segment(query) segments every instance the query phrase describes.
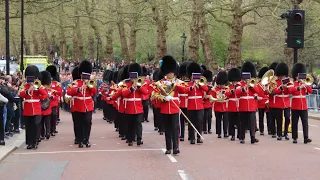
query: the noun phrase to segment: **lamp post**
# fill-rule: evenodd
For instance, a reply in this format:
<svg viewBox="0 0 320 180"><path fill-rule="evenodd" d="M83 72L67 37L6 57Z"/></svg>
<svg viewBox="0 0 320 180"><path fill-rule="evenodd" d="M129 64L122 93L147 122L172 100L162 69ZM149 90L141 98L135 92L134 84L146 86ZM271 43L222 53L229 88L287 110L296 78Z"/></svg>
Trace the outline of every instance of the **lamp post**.
<svg viewBox="0 0 320 180"><path fill-rule="evenodd" d="M181 37L182 41L182 63L185 59L185 44L187 37L185 34L185 32L184 32Z"/></svg>
<svg viewBox="0 0 320 180"><path fill-rule="evenodd" d="M5 28L6 44L6 74L9 75L10 73L10 46L9 33L10 35L9 30L9 0L6 0L5 3Z"/></svg>
<svg viewBox="0 0 320 180"><path fill-rule="evenodd" d="M24 56L24 0L21 0L21 47L20 52L21 50L20 54L21 52L20 58L21 56L20 67L20 71L23 72L24 68L24 58L23 60Z"/></svg>
<svg viewBox="0 0 320 180"><path fill-rule="evenodd" d="M98 69L100 69L100 65L99 54L99 45L100 37L98 36L96 37L97 43L97 53L96 64Z"/></svg>

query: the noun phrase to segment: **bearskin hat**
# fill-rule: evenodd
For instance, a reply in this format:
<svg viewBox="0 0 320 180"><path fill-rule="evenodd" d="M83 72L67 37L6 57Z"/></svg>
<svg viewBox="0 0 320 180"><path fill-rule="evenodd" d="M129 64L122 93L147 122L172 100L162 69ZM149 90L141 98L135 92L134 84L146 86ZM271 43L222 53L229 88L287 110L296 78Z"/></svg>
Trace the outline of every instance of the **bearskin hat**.
<svg viewBox="0 0 320 180"><path fill-rule="evenodd" d="M46 70L47 71L51 74L52 80L57 81L61 80L60 79L59 76L59 72L58 74L56 66L52 65L51 65L47 67Z"/></svg>
<svg viewBox="0 0 320 180"><path fill-rule="evenodd" d="M288 65L285 63L282 62L278 64L275 71L275 75L278 76L288 76L289 70Z"/></svg>
<svg viewBox="0 0 320 180"><path fill-rule="evenodd" d="M193 61L184 61L184 62L180 64L179 71L179 77L181 78L187 76L187 68L188 64L189 64Z"/></svg>
<svg viewBox="0 0 320 180"><path fill-rule="evenodd" d="M123 71L121 75L121 80L124 80L129 78L129 70L128 72L129 65L126 65L123 69Z"/></svg>
<svg viewBox="0 0 320 180"><path fill-rule="evenodd" d="M191 78L193 72L194 73L202 73L200 65L195 62L192 62L188 64L187 69L187 77Z"/></svg>
<svg viewBox="0 0 320 180"><path fill-rule="evenodd" d="M228 73L228 81L232 82L237 81L241 81L241 70L238 68L231 68Z"/></svg>
<svg viewBox="0 0 320 180"><path fill-rule="evenodd" d="M160 70L158 69L156 69L153 74L153 78L152 76L153 80L154 81L158 81L159 80L159 76Z"/></svg>
<svg viewBox="0 0 320 180"><path fill-rule="evenodd" d="M74 67L74 69L72 71L72 76L73 80L81 79L81 77L79 71L79 66L78 66Z"/></svg>
<svg viewBox="0 0 320 180"><path fill-rule="evenodd" d="M249 62L251 61L246 61L242 66L242 70L241 68L242 73L245 72L249 72L251 73L251 77L254 78L256 78L257 75L256 68L253 63Z"/></svg>
<svg viewBox="0 0 320 180"><path fill-rule="evenodd" d="M165 78L165 76L161 70L160 69L158 76L158 80L160 80Z"/></svg>
<svg viewBox="0 0 320 180"><path fill-rule="evenodd" d="M142 75L142 70L141 66L137 63L134 63L130 64L128 68L128 72L137 72L139 77L140 76Z"/></svg>
<svg viewBox="0 0 320 180"><path fill-rule="evenodd" d="M178 65L175 59L171 56L164 56L162 59L163 61L161 66L160 69L164 75L165 74L172 73L177 74L177 67Z"/></svg>
<svg viewBox="0 0 320 180"><path fill-rule="evenodd" d="M41 80L41 75L37 66L33 65L29 65L29 67L28 65L25 71L25 77L30 76L34 76L36 80L37 79Z"/></svg>
<svg viewBox="0 0 320 180"><path fill-rule="evenodd" d="M302 63L298 63L294 64L294 65L292 69L292 76L294 79L295 80L299 73L305 73L307 72L306 65Z"/></svg>
<svg viewBox="0 0 320 180"><path fill-rule="evenodd" d="M269 69L271 69L275 71L278 64L278 62L273 62L273 63L269 65Z"/></svg>
<svg viewBox="0 0 320 180"><path fill-rule="evenodd" d="M268 67L262 67L259 72L258 74L258 78L260 78L260 80L263 76L269 69Z"/></svg>
<svg viewBox="0 0 320 180"><path fill-rule="evenodd" d="M203 72L207 70L207 67L205 65L201 65L201 67L203 70Z"/></svg>
<svg viewBox="0 0 320 180"><path fill-rule="evenodd" d="M114 83L118 83L118 71L117 71L113 73L113 79L112 79Z"/></svg>
<svg viewBox="0 0 320 180"><path fill-rule="evenodd" d="M103 74L103 81L108 82L109 80L110 75L112 75L112 71L110 70L105 70Z"/></svg>
<svg viewBox="0 0 320 180"><path fill-rule="evenodd" d="M117 81L119 82L123 80L121 78L124 68L120 68L122 69L119 69L117 77Z"/></svg>
<svg viewBox="0 0 320 180"><path fill-rule="evenodd" d="M227 72L223 71L222 71L217 74L216 83L218 85L226 85L228 82L228 77Z"/></svg>
<svg viewBox="0 0 320 180"><path fill-rule="evenodd" d="M142 76L147 76L148 74L148 69L147 71L146 67L142 67L142 72L143 70Z"/></svg>
<svg viewBox="0 0 320 180"><path fill-rule="evenodd" d="M206 78L208 82L212 82L213 80L213 74L210 70L206 70L203 72L203 76Z"/></svg>
<svg viewBox="0 0 320 180"><path fill-rule="evenodd" d="M44 85L50 85L51 83L51 73L47 71L42 71L40 72L41 74L41 78L42 76L41 80L41 84Z"/></svg>
<svg viewBox="0 0 320 180"><path fill-rule="evenodd" d="M108 80L107 80L110 84L112 80L113 82L113 78L114 72L111 71L111 72L108 77Z"/></svg>
<svg viewBox="0 0 320 180"><path fill-rule="evenodd" d="M93 67L92 66L91 62L90 62L86 60L85 60L81 62L79 66L79 72L81 75L84 71L84 73L90 73L91 75Z"/></svg>

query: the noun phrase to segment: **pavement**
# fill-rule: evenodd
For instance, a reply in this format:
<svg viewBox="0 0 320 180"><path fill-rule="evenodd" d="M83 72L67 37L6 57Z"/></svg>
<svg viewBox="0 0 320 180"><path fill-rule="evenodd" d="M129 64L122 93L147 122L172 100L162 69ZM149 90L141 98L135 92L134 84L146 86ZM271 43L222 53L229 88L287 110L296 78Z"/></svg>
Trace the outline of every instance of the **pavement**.
<svg viewBox="0 0 320 180"><path fill-rule="evenodd" d="M114 129L114 125L102 120L102 112L99 111L93 115L93 122L91 134L91 148L79 148L73 144L74 136L71 115L61 111L61 122L57 127L59 132L57 136L41 142L37 150L26 150L24 143L0 162L0 179L18 180L92 180L198 180L206 179L213 180L258 180L285 179L308 180L318 180L320 176L319 166L320 158L320 120L309 119L310 138L314 141L309 144L303 144L302 134L300 122L298 144L293 144L292 140L286 141L278 141L268 136L255 135L261 141L254 145L250 144L249 135L247 134L246 144L240 144L238 140L233 142L228 139L218 139L215 134L204 134L204 144L189 145L188 141L180 142L181 153L177 156L164 154L165 146L164 135L160 135L153 129L152 110L150 114L150 123L143 123L143 136L144 144L139 147L135 144L131 147L119 139L118 134ZM212 130L215 131L215 123Z"/></svg>

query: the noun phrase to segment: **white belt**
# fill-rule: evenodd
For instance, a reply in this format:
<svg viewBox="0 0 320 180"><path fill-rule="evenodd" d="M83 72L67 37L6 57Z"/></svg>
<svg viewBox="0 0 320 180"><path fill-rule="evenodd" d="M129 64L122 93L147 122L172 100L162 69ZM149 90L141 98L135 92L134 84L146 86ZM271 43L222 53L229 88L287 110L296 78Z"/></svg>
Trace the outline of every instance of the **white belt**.
<svg viewBox="0 0 320 180"><path fill-rule="evenodd" d="M201 96L192 96L188 97L188 99L201 99L203 97Z"/></svg>
<svg viewBox="0 0 320 180"><path fill-rule="evenodd" d="M238 101L240 99L236 98L230 98L227 100L234 101Z"/></svg>
<svg viewBox="0 0 320 180"><path fill-rule="evenodd" d="M229 106L229 101L235 101L236 103L237 110L238 110L239 104L239 99L237 98L230 98L227 100L226 107L227 109Z"/></svg>
<svg viewBox="0 0 320 180"><path fill-rule="evenodd" d="M38 99L25 99L24 102L32 103L36 102L40 102L40 100Z"/></svg>
<svg viewBox="0 0 320 180"><path fill-rule="evenodd" d="M171 100L181 100L177 97L172 97Z"/></svg>
<svg viewBox="0 0 320 180"><path fill-rule="evenodd" d="M124 98L125 101L141 101L143 99L139 98Z"/></svg>
<svg viewBox="0 0 320 180"><path fill-rule="evenodd" d="M244 96L240 97L240 99L254 99L254 97L250 96Z"/></svg>
<svg viewBox="0 0 320 180"><path fill-rule="evenodd" d="M284 97L289 97L289 95L276 95L273 97L281 97L286 98Z"/></svg>
<svg viewBox="0 0 320 180"><path fill-rule="evenodd" d="M188 94L178 94L179 97L184 97L188 96Z"/></svg>
<svg viewBox="0 0 320 180"><path fill-rule="evenodd" d="M82 97L74 96L73 98L81 100L87 100L92 98L90 97Z"/></svg>
<svg viewBox="0 0 320 180"><path fill-rule="evenodd" d="M292 96L292 98L306 98L306 96L298 95L300 96Z"/></svg>

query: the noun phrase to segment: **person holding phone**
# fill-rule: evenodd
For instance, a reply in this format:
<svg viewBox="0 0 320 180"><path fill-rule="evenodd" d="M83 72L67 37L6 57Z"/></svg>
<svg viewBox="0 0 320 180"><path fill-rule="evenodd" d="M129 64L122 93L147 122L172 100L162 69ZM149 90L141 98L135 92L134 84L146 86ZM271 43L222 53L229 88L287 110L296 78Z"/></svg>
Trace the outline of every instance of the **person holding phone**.
<svg viewBox="0 0 320 180"><path fill-rule="evenodd" d="M37 149L37 140L38 142L37 135L38 133L41 120L42 110L40 101L45 99L48 98L48 93L40 86L36 86L35 81L41 79L41 75L38 68L34 65L30 65L25 69L26 84L24 84L24 89L20 92L20 96L23 100L23 117L25 122L26 130L26 139L27 149Z"/></svg>

